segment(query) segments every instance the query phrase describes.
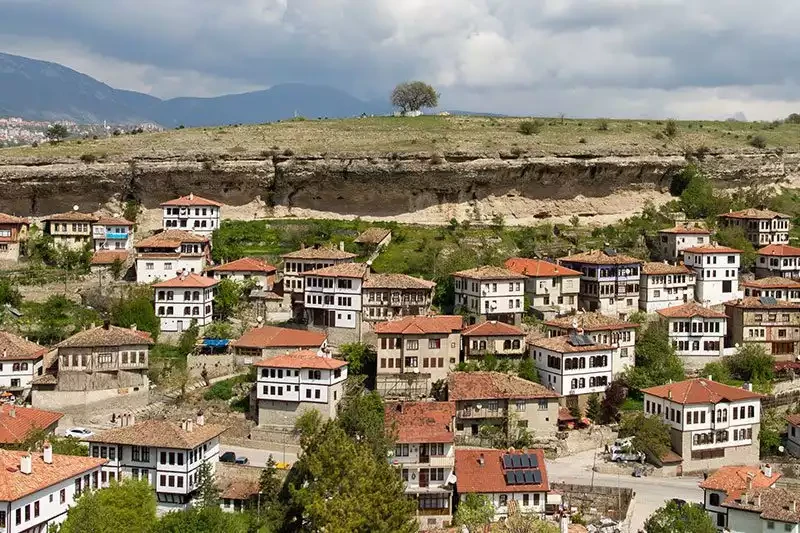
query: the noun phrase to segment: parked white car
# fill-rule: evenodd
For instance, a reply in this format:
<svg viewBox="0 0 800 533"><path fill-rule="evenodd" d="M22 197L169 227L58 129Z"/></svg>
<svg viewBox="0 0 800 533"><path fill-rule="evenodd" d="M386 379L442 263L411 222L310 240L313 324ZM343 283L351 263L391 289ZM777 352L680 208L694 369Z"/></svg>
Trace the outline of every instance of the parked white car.
<svg viewBox="0 0 800 533"><path fill-rule="evenodd" d="M74 427L69 429L65 432L65 436L75 438L80 440L84 440L92 436L93 432L87 428L79 427Z"/></svg>

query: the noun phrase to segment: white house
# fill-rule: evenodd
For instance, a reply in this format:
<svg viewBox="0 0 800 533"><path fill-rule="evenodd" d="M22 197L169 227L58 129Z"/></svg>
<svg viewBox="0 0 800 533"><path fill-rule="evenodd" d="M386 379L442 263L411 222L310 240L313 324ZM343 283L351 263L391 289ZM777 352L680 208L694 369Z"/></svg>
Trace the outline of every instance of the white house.
<svg viewBox="0 0 800 533"><path fill-rule="evenodd" d="M155 295L155 306L156 314L160 319L162 332L181 332L190 327L193 321L201 328L212 322L214 293L213 288L218 284L217 280L194 273L182 274L169 280L153 284Z"/></svg>
<svg viewBox="0 0 800 533"><path fill-rule="evenodd" d="M673 451L682 458L682 469L684 473L717 468L731 464L752 464L759 462L759 434L762 395L752 392L749 385L745 384L746 388L739 388L726 385L704 378L697 378L644 389L644 410L647 415L660 417L670 427L671 445Z"/></svg>
<svg viewBox="0 0 800 533"><path fill-rule="evenodd" d="M769 533L776 531L795 533L800 532L800 512L798 504L800 500L800 491L793 487L781 488L772 486L743 491L738 497L728 499L721 504L727 511L727 522L725 531L731 533L743 533L760 532Z"/></svg>
<svg viewBox="0 0 800 533"><path fill-rule="evenodd" d="M713 472L698 485L704 490L704 508L711 518L716 527L723 530L728 526L728 509L722 504L730 499L736 499L746 492L761 488L773 486L781 477L780 473L774 472L770 465L757 466L735 465L726 465Z"/></svg>
<svg viewBox="0 0 800 533"><path fill-rule="evenodd" d="M756 248L770 244L781 244L788 243L791 226L789 215L768 210L752 209L726 213L718 216L718 221L721 227L730 227L741 228L749 240Z"/></svg>
<svg viewBox="0 0 800 533"><path fill-rule="evenodd" d="M736 249L715 244L709 244L703 246L688 248L683 252L686 266L693 270L696 276L695 293L695 300L706 305L716 305L742 297L742 292L739 288L739 274L741 251Z"/></svg>
<svg viewBox="0 0 800 533"><path fill-rule="evenodd" d="M705 228L697 224L679 224L672 228L665 229L658 232L657 250L661 259L673 262L679 260L683 255L683 250L693 247L702 246L711 242L711 232Z"/></svg>
<svg viewBox="0 0 800 533"><path fill-rule="evenodd" d="M163 211L163 230L176 229L187 230L210 238L214 230L218 229L220 225L220 214L221 204L190 193L189 195L180 197L161 204Z"/></svg>
<svg viewBox="0 0 800 533"><path fill-rule="evenodd" d="M530 304L541 316L566 314L577 310L581 273L552 262L533 259L515 257L508 259L505 263L505 267L512 271L525 276L525 294Z"/></svg>
<svg viewBox="0 0 800 533"><path fill-rule="evenodd" d="M216 280L229 279L239 282L253 281L259 289L270 291L274 287L276 269L275 267L259 259L247 257L209 268L205 271Z"/></svg>
<svg viewBox="0 0 800 533"><path fill-rule="evenodd" d="M74 505L78 497L87 489L96 489L102 486L99 473L106 460L92 457L73 456L53 454L51 445L46 444L41 452L0 450L0 531L7 533L21 533L44 532L52 525L61 524L66 518L68 509Z"/></svg>
<svg viewBox="0 0 800 533"><path fill-rule="evenodd" d="M706 307L694 302L689 303L656 311L666 323L670 340L676 351L677 355L681 357L687 367L691 369L699 369L709 362L717 361L724 354L724 340L727 333L727 314Z"/></svg>
<svg viewBox="0 0 800 533"><path fill-rule="evenodd" d="M257 368L256 397L258 404L258 422L259 426L270 425L294 426L295 421L307 411L316 410L325 420L335 418L337 406L342 399L344 390L344 383L347 378L347 362L322 355L313 350L302 350L261 360L253 364Z"/></svg>
<svg viewBox="0 0 800 533"><path fill-rule="evenodd" d="M362 300L362 287L369 268L365 263L341 263L336 265L301 273L304 280L304 303L306 316L309 324L317 327L332 327L352 329L361 328Z"/></svg>
<svg viewBox="0 0 800 533"><path fill-rule="evenodd" d="M169 279L182 272L197 273L202 273L210 259L210 245L207 237L181 230L166 230L144 239L135 245L136 251L136 274L138 283L151 283L158 280Z"/></svg>
<svg viewBox="0 0 800 533"><path fill-rule="evenodd" d="M771 244L758 250L755 267L756 278L775 277L782 277L787 278L800 279L800 248L784 244Z"/></svg>
<svg viewBox="0 0 800 533"><path fill-rule="evenodd" d="M282 255L283 262L282 269L284 291L295 295L302 296L304 291L303 273L320 269L342 263L352 263L357 255L340 249L330 248L316 248L312 247L299 250Z"/></svg>
<svg viewBox="0 0 800 533"><path fill-rule="evenodd" d="M482 266L475 268L453 273L455 300L455 314L470 313L468 320L473 323L477 320L496 320L507 323L518 325L524 312L525 284L526 276L504 268L492 266Z"/></svg>
<svg viewBox="0 0 800 533"><path fill-rule="evenodd" d="M695 273L682 264L672 265L665 263L649 262L643 264L640 284L639 309L648 313L669 307L693 301L695 293Z"/></svg>
<svg viewBox="0 0 800 533"><path fill-rule="evenodd" d="M132 249L134 240L134 223L125 219L116 217L104 216L92 224L93 249L96 251L105 251L109 250L120 251L128 251Z"/></svg>
<svg viewBox="0 0 800 533"><path fill-rule="evenodd" d="M612 367L613 351L611 345L595 343L591 337L578 330L579 333L536 339L529 342L531 354L539 372L541 383L562 396L584 396L593 393L604 393L608 385L613 379L614 371Z"/></svg>
<svg viewBox="0 0 800 533"><path fill-rule="evenodd" d="M509 502L514 501L519 512L544 518L550 486L544 456L542 449L532 449L519 451L488 449L457 449L455 456L456 490L462 501L469 494L481 494L487 496L495 508L495 521L509 516Z"/></svg>
<svg viewBox="0 0 800 533"><path fill-rule="evenodd" d="M742 282L745 297L770 297L779 300L785 300L792 303L800 303L800 280L782 277L769 277Z"/></svg>
<svg viewBox="0 0 800 533"><path fill-rule="evenodd" d="M43 358L49 350L26 339L5 331L0 331L0 389L16 391L18 395L25 389L30 389L32 380L43 373Z"/></svg>
<svg viewBox="0 0 800 533"><path fill-rule="evenodd" d="M147 480L155 491L160 512L187 508L198 491L200 466L206 461L213 474L219 457L219 437L227 428L221 425L207 424L203 415L177 423L171 421L151 419L131 425L132 415L122 414L119 419L122 426L95 434L88 438L91 456L105 461L101 474L103 482L128 478Z"/></svg>

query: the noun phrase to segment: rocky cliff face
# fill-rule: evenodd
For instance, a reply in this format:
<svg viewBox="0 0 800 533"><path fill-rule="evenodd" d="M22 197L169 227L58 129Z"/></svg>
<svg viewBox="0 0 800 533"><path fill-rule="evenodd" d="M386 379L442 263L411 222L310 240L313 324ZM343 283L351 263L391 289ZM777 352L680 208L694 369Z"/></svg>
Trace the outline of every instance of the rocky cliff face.
<svg viewBox="0 0 800 533"><path fill-rule="evenodd" d="M140 200L146 208L157 208L159 203L189 192L216 199L228 205L222 214L237 218L276 216L359 217L425 223L445 223L453 217L490 219L498 213L509 223L526 223L545 218L568 218L574 214L599 220L628 215L640 208L645 201L665 202L672 175L686 164L684 156L577 157L573 156L523 157L459 153L435 156L411 154L373 157L359 155L271 157L247 159L232 158L197 161L170 158L84 164L71 161L18 160L0 165L0 211L29 216L43 216L80 206L81 210L95 211L113 201ZM719 154L706 156L699 165L724 188L771 184L794 186L800 183L800 153L765 154ZM236 211L248 204L246 216ZM253 199L262 199L253 212Z"/></svg>

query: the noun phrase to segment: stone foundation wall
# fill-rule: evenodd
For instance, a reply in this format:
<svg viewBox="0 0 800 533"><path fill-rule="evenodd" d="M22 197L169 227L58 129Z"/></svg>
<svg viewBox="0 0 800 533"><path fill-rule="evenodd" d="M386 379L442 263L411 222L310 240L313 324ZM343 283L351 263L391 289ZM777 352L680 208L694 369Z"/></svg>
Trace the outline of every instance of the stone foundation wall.
<svg viewBox="0 0 800 533"><path fill-rule="evenodd" d="M551 491L558 491L562 494L563 502L570 507L577 508L584 517L591 519L602 517L608 517L620 521L624 520L628 514L629 507L634 495L633 489L612 487L597 485L580 485L561 483L550 483Z"/></svg>
<svg viewBox="0 0 800 533"><path fill-rule="evenodd" d="M97 412L107 412L132 410L144 407L149 403L149 387L145 387L135 392L130 389L113 389L89 391L49 391L33 390L32 395L32 406L36 408L78 415L85 415Z"/></svg>
<svg viewBox="0 0 800 533"><path fill-rule="evenodd" d="M233 354L224 354L220 355L191 355L187 356L187 366L190 372L193 377L200 377L204 368L206 369L209 378L218 377L235 373L239 368Z"/></svg>

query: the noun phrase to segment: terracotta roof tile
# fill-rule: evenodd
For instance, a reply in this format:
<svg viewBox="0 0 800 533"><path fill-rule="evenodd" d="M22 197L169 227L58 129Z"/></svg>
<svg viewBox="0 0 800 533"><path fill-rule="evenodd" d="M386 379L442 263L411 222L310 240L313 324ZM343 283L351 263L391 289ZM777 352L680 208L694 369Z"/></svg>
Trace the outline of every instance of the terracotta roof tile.
<svg viewBox="0 0 800 533"><path fill-rule="evenodd" d="M463 329L462 335L467 337L472 336L524 336L525 334L522 330L515 326L497 321L484 321L469 326Z"/></svg>
<svg viewBox="0 0 800 533"><path fill-rule="evenodd" d="M93 222L97 221L99 217L98 217L93 214L81 213L77 211L71 211L62 213L49 216L44 219L46 221L63 221L86 222Z"/></svg>
<svg viewBox="0 0 800 533"><path fill-rule="evenodd" d="M146 446L163 448L190 449L202 444L222 434L228 428L224 426L215 424L193 425L192 431L185 431L180 424L166 420L157 420L153 419L143 421L130 426L116 428L104 431L87 438L89 442Z"/></svg>
<svg viewBox="0 0 800 533"><path fill-rule="evenodd" d="M461 330L463 325L463 317L459 315L435 315L431 316L408 316L395 320L377 323L374 328L375 334L399 334L414 335L437 334L449 334Z"/></svg>
<svg viewBox="0 0 800 533"><path fill-rule="evenodd" d="M191 232L178 229L171 229L159 232L135 244L135 248L176 248L185 243L208 243L208 238Z"/></svg>
<svg viewBox="0 0 800 533"><path fill-rule="evenodd" d="M36 430L44 430L54 425L64 416L63 413L48 411L32 408L4 404L0 406L0 444L12 444L21 443L25 441L30 433Z"/></svg>
<svg viewBox="0 0 800 533"><path fill-rule="evenodd" d="M726 213L719 215L720 218L754 219L790 218L789 215L769 210L764 210L751 208L744 210Z"/></svg>
<svg viewBox="0 0 800 533"><path fill-rule="evenodd" d="M523 379L513 375L497 372L452 372L448 379L448 389L449 399L453 401L485 399L524 399L547 398L559 398L558 394L540 384Z"/></svg>
<svg viewBox="0 0 800 533"><path fill-rule="evenodd" d="M0 501L10 502L18 500L24 497L97 468L107 463L107 459L79 456L71 456L54 454L52 463L45 463L42 453L32 453L32 468L30 474L23 474L19 469L21 458L29 452L0 449Z"/></svg>
<svg viewBox="0 0 800 533"><path fill-rule="evenodd" d="M130 255L128 251L106 250L101 250L93 253L91 260L91 264L96 265L109 265L114 263L118 258L123 264L127 261Z"/></svg>
<svg viewBox="0 0 800 533"><path fill-rule="evenodd" d="M759 488L772 486L781 476L781 473L773 472L771 477L766 477L759 466L728 465L720 468L703 481L698 485L703 489L720 491L725 492L727 496L737 498L748 486L748 480L752 479L752 488Z"/></svg>
<svg viewBox="0 0 800 533"><path fill-rule="evenodd" d="M385 406L385 425L388 431L395 431L397 436L396 443L454 443L453 421L455 414L455 404L451 402L420 402L387 402Z"/></svg>
<svg viewBox="0 0 800 533"><path fill-rule="evenodd" d="M530 277L552 277L581 276L580 272L565 267L552 262L534 259L522 258L513 257L506 260L505 267L514 272Z"/></svg>
<svg viewBox="0 0 800 533"><path fill-rule="evenodd" d="M305 347L318 348L324 343L327 337L325 333L288 328L284 328L273 326L263 326L250 329L241 337L237 340L233 342L233 346L245 348L298 348Z"/></svg>
<svg viewBox="0 0 800 533"><path fill-rule="evenodd" d="M387 237L391 235L391 229L376 227L371 227L360 234L354 241L355 243L370 244L378 244L384 240Z"/></svg>
<svg viewBox="0 0 800 533"><path fill-rule="evenodd" d="M681 404L714 404L725 401L734 401L750 399L761 399L762 395L741 388L730 386L703 378L696 378L679 382L643 389L643 393L662 398L669 399L673 402Z"/></svg>
<svg viewBox="0 0 800 533"><path fill-rule="evenodd" d="M713 244L706 244L701 246L697 246L684 249L684 253L688 252L698 254L719 254L742 253L741 250L729 247L723 246L715 243Z"/></svg>
<svg viewBox="0 0 800 533"><path fill-rule="evenodd" d="M743 510L758 513L763 521L776 521L795 524L800 523L800 506L796 505L800 497L800 491L785 488L769 487L762 487L742 492L738 498L730 498L722 503L723 507Z"/></svg>
<svg viewBox="0 0 800 533"><path fill-rule="evenodd" d="M612 350L612 346L603 344L579 345L573 345L570 341L570 335L562 335L554 337L546 338L541 338L531 341L529 345L559 353L576 353L597 351Z"/></svg>
<svg viewBox="0 0 800 533"><path fill-rule="evenodd" d="M274 368L307 369L333 370L346 366L348 362L325 356L321 356L317 352L309 350L300 350L290 353L266 358L254 363L254 366Z"/></svg>
<svg viewBox="0 0 800 533"><path fill-rule="evenodd" d="M221 207L221 203L204 198L191 193L188 195L184 196L162 203L161 206L206 206Z"/></svg>
<svg viewBox="0 0 800 533"><path fill-rule="evenodd" d="M25 218L19 217L4 213L0 213L0 224L29 224L29 220Z"/></svg>
<svg viewBox="0 0 800 533"><path fill-rule="evenodd" d="M785 416L788 423L796 426L800 426L800 414L793 414Z"/></svg>
<svg viewBox="0 0 800 533"><path fill-rule="evenodd" d="M152 287L157 288L207 288L217 285L219 281L207 276L203 276L193 272L185 275L179 275L172 279L152 284Z"/></svg>
<svg viewBox="0 0 800 533"><path fill-rule="evenodd" d="M739 299L725 302L724 306L746 309L800 309L800 303L794 303L783 300L775 300L775 303L767 303L767 301L762 301L761 297L750 296Z"/></svg>
<svg viewBox="0 0 800 533"><path fill-rule="evenodd" d="M154 341L148 332L119 327L111 325L107 327L102 326L89 329L79 332L56 345L57 348L74 347L90 347L144 345L153 345Z"/></svg>
<svg viewBox="0 0 800 533"><path fill-rule="evenodd" d="M800 256L800 247L796 247L783 244L771 244L762 248L757 251L758 255L782 257L793 257Z"/></svg>
<svg viewBox="0 0 800 533"><path fill-rule="evenodd" d="M106 216L102 216L97 220L97 224L117 226L134 226L134 223L126 219L120 217Z"/></svg>
<svg viewBox="0 0 800 533"><path fill-rule="evenodd" d="M546 321L545 325L551 327L559 328L568 330L574 327L573 321L578 327L586 331L607 331L623 329L638 328L639 324L625 321L604 315L597 312L583 312Z"/></svg>
<svg viewBox="0 0 800 533"><path fill-rule="evenodd" d="M5 360L34 360L43 357L48 351L48 349L15 334L4 331L0 331L0 361Z"/></svg>
<svg viewBox="0 0 800 533"><path fill-rule="evenodd" d="M435 282L422 279L404 274L386 273L369 273L364 283L364 288L385 289L414 290L431 290L436 286Z"/></svg>
<svg viewBox="0 0 800 533"><path fill-rule="evenodd" d="M495 266L486 265L475 268L452 273L452 276L462 277L470 279L483 280L524 280L524 276L518 273L505 268Z"/></svg>
<svg viewBox="0 0 800 533"><path fill-rule="evenodd" d="M220 498L224 499L243 500L248 500L257 497L260 489L259 481L232 480L231 482L225 483L220 492Z"/></svg>
<svg viewBox="0 0 800 533"><path fill-rule="evenodd" d="M306 276L333 277L355 278L362 279L369 274L369 266L364 263L340 263L338 264L311 271L305 271L299 275Z"/></svg>
<svg viewBox="0 0 800 533"><path fill-rule="evenodd" d="M277 271L277 268L257 258L245 257L224 264L206 269L207 271L216 272L250 272L273 273Z"/></svg>
<svg viewBox="0 0 800 533"><path fill-rule="evenodd" d="M326 247L315 248L311 247L283 254L281 257L285 259L303 259L316 260L314 259L341 260L354 259L357 255L352 253L333 248L324 248Z"/></svg>
<svg viewBox="0 0 800 533"><path fill-rule="evenodd" d="M780 288L785 289L800 289L800 281L790 278L773 276L773 277L762 278L756 280L742 281L742 287L769 289L776 289Z"/></svg>
<svg viewBox="0 0 800 533"><path fill-rule="evenodd" d="M487 449L457 449L455 453L455 473L457 480L457 489L459 493L499 493L522 492L549 492L549 483L544 455L542 449L533 449L525 451L525 453L536 455L541 475L541 484L506 484L506 471L503 466L502 457L510 452L505 450ZM483 464L479 461L483 456Z"/></svg>
<svg viewBox="0 0 800 533"><path fill-rule="evenodd" d="M690 302L685 304L657 310L656 312L660 315L667 318L689 318L697 316L705 318L727 318L726 314L714 310L695 302Z"/></svg>
<svg viewBox="0 0 800 533"><path fill-rule="evenodd" d="M592 250L580 253L565 257L560 258L558 262L565 263L563 262L608 265L617 265L640 264L643 262L642 260L628 255L620 254L609 255L603 250Z"/></svg>
<svg viewBox="0 0 800 533"><path fill-rule="evenodd" d="M676 234L686 234L705 235L709 235L712 233L707 229L698 227L683 225L677 225L673 227L661 230L659 230L659 233Z"/></svg>
<svg viewBox="0 0 800 533"><path fill-rule="evenodd" d="M643 264L642 269L642 274L649 275L656 275L679 274L693 275L693 271L688 268L683 264L673 265L661 262L648 262Z"/></svg>

